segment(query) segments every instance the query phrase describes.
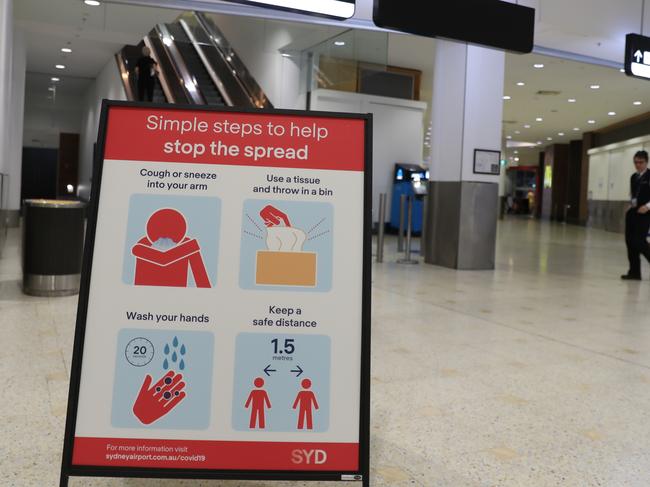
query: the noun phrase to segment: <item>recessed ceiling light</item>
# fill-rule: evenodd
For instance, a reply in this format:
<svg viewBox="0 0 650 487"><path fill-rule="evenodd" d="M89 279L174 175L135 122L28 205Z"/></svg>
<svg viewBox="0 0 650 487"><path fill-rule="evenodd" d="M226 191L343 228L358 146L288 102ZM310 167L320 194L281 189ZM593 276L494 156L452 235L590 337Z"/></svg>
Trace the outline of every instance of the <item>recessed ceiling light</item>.
<svg viewBox="0 0 650 487"><path fill-rule="evenodd" d="M521 82L517 82L516 85L519 86L525 86L525 83L520 81Z"/></svg>
<svg viewBox="0 0 650 487"><path fill-rule="evenodd" d="M61 70L66 68L66 66L61 64L59 64L55 65L56 70L57 69L61 69Z"/></svg>
<svg viewBox="0 0 650 487"><path fill-rule="evenodd" d="M72 51L72 49L71 48L63 47L65 48L61 48L61 52L67 53L71 53Z"/></svg>
<svg viewBox="0 0 650 487"><path fill-rule="evenodd" d="M505 95L503 96L503 100L511 100L511 96Z"/></svg>
<svg viewBox="0 0 650 487"><path fill-rule="evenodd" d="M543 118L541 117L537 117L536 120L538 122L542 122L543 120Z"/></svg>
<svg viewBox="0 0 650 487"><path fill-rule="evenodd" d="M55 88L53 87L48 87L48 90L51 91L55 91Z"/></svg>
<svg viewBox="0 0 650 487"><path fill-rule="evenodd" d="M291 55L287 53L282 53L282 56L285 57L291 57Z"/></svg>
<svg viewBox="0 0 650 487"><path fill-rule="evenodd" d="M60 78L56 77L52 77L51 80L51 81L56 82L60 81Z"/></svg>
<svg viewBox="0 0 650 487"><path fill-rule="evenodd" d="M635 101L634 100L633 105L637 106L642 105L642 102L640 101Z"/></svg>
<svg viewBox="0 0 650 487"><path fill-rule="evenodd" d="M519 162L520 158L519 160L519 157L514 157L514 161L517 162Z"/></svg>
<svg viewBox="0 0 650 487"><path fill-rule="evenodd" d="M517 135L521 134L521 131L517 130L515 132L516 136Z"/></svg>
<svg viewBox="0 0 650 487"><path fill-rule="evenodd" d="M549 141L552 141L554 139L551 137L547 137L548 142Z"/></svg>
<svg viewBox="0 0 650 487"><path fill-rule="evenodd" d="M594 124L597 122L594 120L588 120L588 122L586 123L590 124Z"/></svg>
<svg viewBox="0 0 650 487"><path fill-rule="evenodd" d="M340 41L335 41L334 44L335 46L339 46L339 47L347 45L345 41L338 40Z"/></svg>
<svg viewBox="0 0 650 487"><path fill-rule="evenodd" d="M505 139L511 140L512 138L513 137L509 135L505 137L507 138Z"/></svg>
<svg viewBox="0 0 650 487"><path fill-rule="evenodd" d="M590 88L594 90L596 90L600 89L600 85L596 84L592 84L591 86L590 84Z"/></svg>
<svg viewBox="0 0 650 487"><path fill-rule="evenodd" d="M621 73L625 73L626 72L624 68L620 68L619 70Z"/></svg>
<svg viewBox="0 0 650 487"><path fill-rule="evenodd" d="M574 126L573 131L580 131L580 128L579 127L575 127Z"/></svg>
<svg viewBox="0 0 650 487"><path fill-rule="evenodd" d="M616 112L612 111L608 112L608 115L611 116L615 116L616 114Z"/></svg>
<svg viewBox="0 0 650 487"><path fill-rule="evenodd" d="M86 5L93 6L97 6L101 5L100 1L96 0L84 0L84 2Z"/></svg>
<svg viewBox="0 0 650 487"><path fill-rule="evenodd" d="M527 129L531 128L531 125L527 124L523 126L525 127L523 128Z"/></svg>
<svg viewBox="0 0 650 487"><path fill-rule="evenodd" d="M568 101L568 103L576 103L577 100L574 98L570 98L566 101Z"/></svg>
<svg viewBox="0 0 650 487"><path fill-rule="evenodd" d="M538 145L542 145L542 141L537 141L536 145L537 144Z"/></svg>
<svg viewBox="0 0 650 487"><path fill-rule="evenodd" d="M559 136L561 137L565 135L565 133L563 132L559 132L558 135Z"/></svg>
<svg viewBox="0 0 650 487"><path fill-rule="evenodd" d="M533 67L537 69L541 69L544 68L544 64L542 63L537 63L533 64Z"/></svg>
<svg viewBox="0 0 650 487"><path fill-rule="evenodd" d="M520 152L518 150L514 150L514 154L518 154Z"/></svg>

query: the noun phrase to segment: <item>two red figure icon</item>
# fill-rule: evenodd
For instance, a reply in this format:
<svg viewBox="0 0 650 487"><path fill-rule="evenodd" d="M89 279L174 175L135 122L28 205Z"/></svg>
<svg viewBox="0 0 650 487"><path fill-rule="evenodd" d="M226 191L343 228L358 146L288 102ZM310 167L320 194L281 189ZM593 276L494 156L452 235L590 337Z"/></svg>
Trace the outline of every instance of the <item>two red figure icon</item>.
<svg viewBox="0 0 650 487"><path fill-rule="evenodd" d="M271 409L271 403L268 394L263 388L265 384L265 380L259 377L253 381L255 388L250 393L244 407L251 410L249 429L266 429L266 424L265 418L266 414L266 408ZM302 429L313 430L313 410L318 410L319 406L314 393L311 389L312 383L310 379L303 379L301 383L302 389L297 395L293 404L292 409L298 409L298 422L297 429L302 430Z"/></svg>
<svg viewBox="0 0 650 487"><path fill-rule="evenodd" d="M186 236L187 228L187 223L183 214L174 209L166 208L155 211L149 218L146 225L146 236L142 237L132 248L132 254L136 257L134 285L187 287L188 275L191 269L196 286L200 288L210 288L211 284L203 260L198 240Z"/></svg>
<svg viewBox="0 0 650 487"><path fill-rule="evenodd" d="M297 429L301 430L305 428L309 430L313 430L313 419L312 415L313 409L318 410L319 406L314 393L311 389L312 383L310 379L303 379L301 383L302 389L297 395L292 407L293 410L299 408L298 417L298 424Z"/></svg>
<svg viewBox="0 0 650 487"><path fill-rule="evenodd" d="M282 222L287 227L291 227L291 224L289 218L285 213L270 205L266 205L260 212L260 216L264 222L265 226L268 227L279 226Z"/></svg>
<svg viewBox="0 0 650 487"><path fill-rule="evenodd" d="M265 408L271 408L271 404L267 393L263 388L265 381L259 377L254 380L255 389L251 391L245 404L245 408L251 408L251 412L249 428L254 429L258 427L261 429L265 429Z"/></svg>
<svg viewBox="0 0 650 487"><path fill-rule="evenodd" d="M182 374L177 374L173 371L169 371L159 380L152 386L153 378L148 373L145 377L133 407L133 412L140 422L146 425L151 424L167 414L177 406L187 396L184 391L185 385Z"/></svg>

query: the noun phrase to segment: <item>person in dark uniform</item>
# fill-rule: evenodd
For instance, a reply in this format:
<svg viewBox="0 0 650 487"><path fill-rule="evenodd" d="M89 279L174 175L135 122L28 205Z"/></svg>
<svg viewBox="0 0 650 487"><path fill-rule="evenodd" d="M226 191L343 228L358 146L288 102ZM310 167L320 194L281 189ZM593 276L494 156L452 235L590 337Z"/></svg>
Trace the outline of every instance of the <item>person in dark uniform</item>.
<svg viewBox="0 0 650 487"><path fill-rule="evenodd" d="M151 52L149 48L145 46L142 50L142 55L138 60L135 67L135 71L137 79L138 99L140 101L153 101L153 97L155 82L157 71L157 62L150 56Z"/></svg>
<svg viewBox="0 0 650 487"><path fill-rule="evenodd" d="M650 262L650 246L647 241L648 233L650 229L650 172L648 168L648 151L638 151L634 157L634 164L637 172L631 176L631 206L626 215L626 223L625 232L629 263L629 272L620 277L625 280L641 280L641 254Z"/></svg>

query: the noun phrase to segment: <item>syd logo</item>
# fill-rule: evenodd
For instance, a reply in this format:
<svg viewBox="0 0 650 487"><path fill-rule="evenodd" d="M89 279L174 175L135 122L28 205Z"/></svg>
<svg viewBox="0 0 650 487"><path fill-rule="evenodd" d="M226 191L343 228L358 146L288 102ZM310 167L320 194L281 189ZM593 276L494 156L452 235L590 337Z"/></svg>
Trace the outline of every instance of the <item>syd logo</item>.
<svg viewBox="0 0 650 487"><path fill-rule="evenodd" d="M291 462L297 465L303 464L310 465L321 465L327 463L327 453L323 450L314 450L316 449L308 450L301 449L303 450L296 449L291 452Z"/></svg>

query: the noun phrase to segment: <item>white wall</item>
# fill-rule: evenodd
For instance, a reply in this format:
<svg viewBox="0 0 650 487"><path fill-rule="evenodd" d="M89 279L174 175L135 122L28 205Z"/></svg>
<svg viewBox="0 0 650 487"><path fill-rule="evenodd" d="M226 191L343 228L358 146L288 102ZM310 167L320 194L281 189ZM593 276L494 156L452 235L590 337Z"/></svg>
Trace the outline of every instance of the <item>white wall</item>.
<svg viewBox="0 0 650 487"><path fill-rule="evenodd" d="M94 145L97 139L102 99L126 100L126 96L115 59L111 58L94 81L86 91L83 98L84 114L81 124L78 195L83 199L89 199L92 174Z"/></svg>
<svg viewBox="0 0 650 487"><path fill-rule="evenodd" d="M380 193L389 194L389 203L387 207L387 215L389 219L394 166L396 162L422 164L423 126L423 118L428 104L423 102L330 90L319 89L312 92L311 107L314 110L373 114L373 221L378 221L377 205Z"/></svg>
<svg viewBox="0 0 650 487"><path fill-rule="evenodd" d="M8 130L9 139L5 151L9 161L10 184L9 189L9 209L20 209L21 185L22 159L24 107L25 101L25 84L27 56L23 31L16 28L13 33L12 80L11 98L9 106L10 112L10 124Z"/></svg>
<svg viewBox="0 0 650 487"><path fill-rule="evenodd" d="M633 160L634 154L640 150L650 151L650 136L645 136L589 150L589 175L588 200L623 201L630 200L630 178L634 171Z"/></svg>
<svg viewBox="0 0 650 487"><path fill-rule="evenodd" d="M67 96L57 95L56 101L48 100L43 101L41 96L27 96L25 104L24 123L24 147L59 148L59 133L80 133L83 113L83 98L79 96Z"/></svg>

